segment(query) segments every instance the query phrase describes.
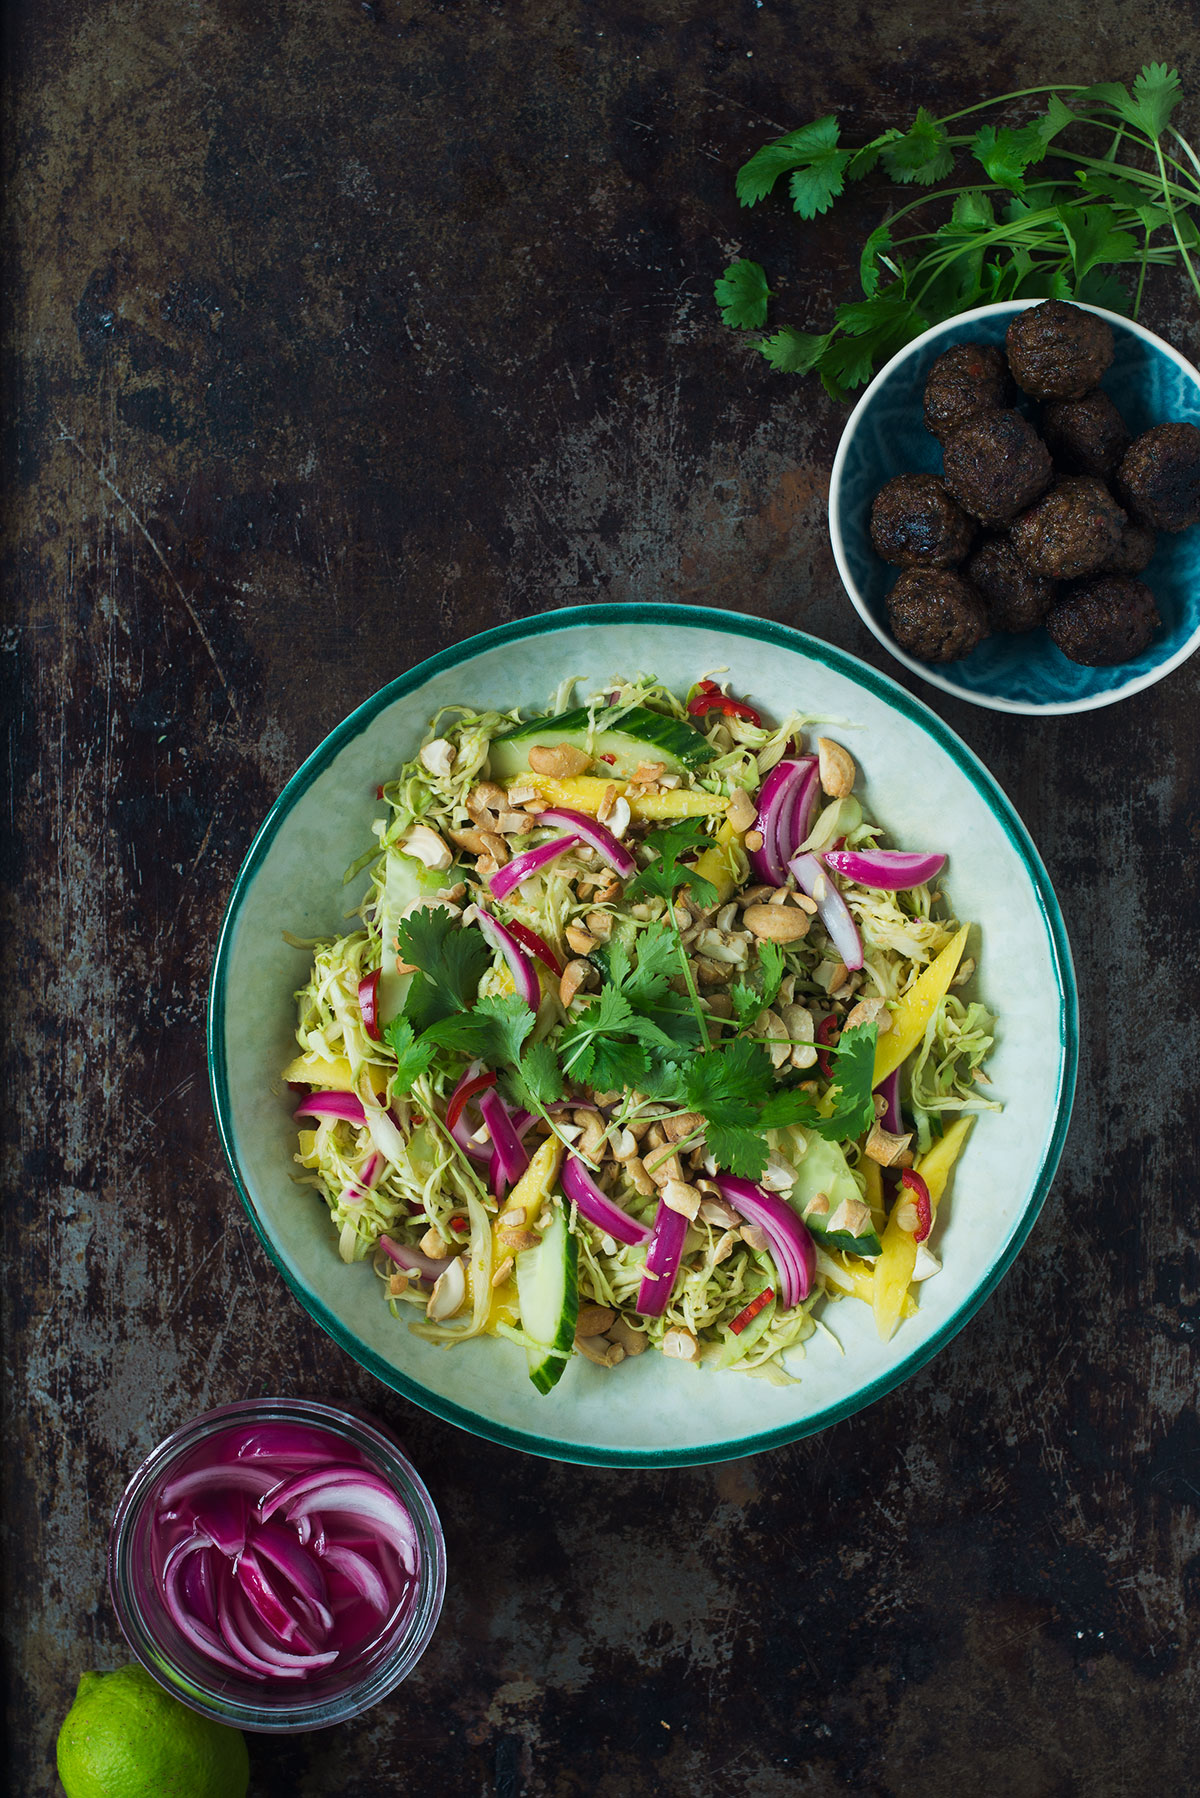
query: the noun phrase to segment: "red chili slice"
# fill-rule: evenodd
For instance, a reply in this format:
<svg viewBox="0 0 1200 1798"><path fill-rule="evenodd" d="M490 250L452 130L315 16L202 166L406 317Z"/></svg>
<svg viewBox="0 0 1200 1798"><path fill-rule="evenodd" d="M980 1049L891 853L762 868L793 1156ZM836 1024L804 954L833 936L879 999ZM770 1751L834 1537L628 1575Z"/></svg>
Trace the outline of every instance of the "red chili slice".
<svg viewBox="0 0 1200 1798"><path fill-rule="evenodd" d="M715 710L726 716L742 718L761 728L761 715L746 703L721 694L711 683L701 683L701 690L688 702L687 709L690 716L699 717ZM710 685L713 690L705 691Z"/></svg>
<svg viewBox="0 0 1200 1798"><path fill-rule="evenodd" d="M382 1041L378 1020L378 990L382 971L377 969L363 978L358 987L358 1000L364 1028L369 1038L375 1041Z"/></svg>
<svg viewBox="0 0 1200 1798"><path fill-rule="evenodd" d="M599 759L610 765L615 765L616 761L616 756L612 754L600 753Z"/></svg>
<svg viewBox="0 0 1200 1798"><path fill-rule="evenodd" d="M497 1075L491 1071L485 1071L471 1080L465 1082L457 1088L448 1105L445 1120L447 1128L452 1130L458 1122L467 1103L476 1093L495 1086L497 1082Z"/></svg>
<svg viewBox="0 0 1200 1798"><path fill-rule="evenodd" d="M932 1206L930 1193L922 1176L912 1169L904 1169L901 1173L901 1181L911 1194L918 1216L918 1229L913 1233L915 1243L920 1244L929 1236L932 1226Z"/></svg>
<svg viewBox="0 0 1200 1798"><path fill-rule="evenodd" d="M758 1294L747 1305L730 1323L728 1327L734 1335L740 1335L752 1319L760 1313L775 1296L774 1289L768 1286Z"/></svg>
<svg viewBox="0 0 1200 1798"><path fill-rule="evenodd" d="M826 1046L817 1049L817 1059L822 1076L827 1079L832 1078L833 1070L831 1059L824 1049L831 1044L838 1030L837 1019L830 1013L818 1025L815 1034L817 1044Z"/></svg>
<svg viewBox="0 0 1200 1798"><path fill-rule="evenodd" d="M504 927L527 949L536 956L560 979L564 972L564 966L553 950L537 932L523 924L511 919Z"/></svg>

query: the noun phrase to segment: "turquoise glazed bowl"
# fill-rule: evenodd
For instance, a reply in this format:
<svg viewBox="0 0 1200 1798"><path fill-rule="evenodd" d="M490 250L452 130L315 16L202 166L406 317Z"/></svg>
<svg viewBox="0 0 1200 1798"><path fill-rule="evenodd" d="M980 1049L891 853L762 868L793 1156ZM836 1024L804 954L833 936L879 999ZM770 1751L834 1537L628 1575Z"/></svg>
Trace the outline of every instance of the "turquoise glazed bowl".
<svg viewBox="0 0 1200 1798"><path fill-rule="evenodd" d="M296 773L263 822L235 884L217 946L209 1000L210 1082L225 1155L253 1225L293 1293L338 1344L388 1385L439 1416L495 1441L556 1459L613 1466L703 1463L752 1453L815 1432L888 1392L931 1358L969 1319L1011 1264L1049 1190L1067 1126L1076 1068L1077 1017L1069 950L1056 898L1033 844L1002 790L964 744L924 705L844 652L776 624L715 610L650 604L569 609L487 631L404 673L339 724ZM791 1363L797 1382L785 1386L685 1365L650 1352L608 1371L576 1357L551 1395L540 1396L527 1378L523 1349L488 1337L449 1351L422 1341L391 1316L369 1264L343 1265L326 1208L311 1189L293 1182L294 1100L279 1075L294 1051L294 993L307 977L307 955L284 940L338 934L367 877L345 888L342 874L369 843L377 787L415 753L430 717L443 705L544 708L560 679L573 674L589 692L620 674L649 671L683 691L703 672L724 667L734 689L777 717L794 709L831 720L859 764L861 797L896 845L935 848L948 853L947 888L958 916L975 924L969 952L980 963L974 986L1000 1018L989 1074L1004 1110L981 1116L962 1157L936 1236L944 1271L922 1286L919 1309L886 1345L878 1340L870 1308L854 1299L824 1305L820 1314L837 1340L818 1332Z"/></svg>
<svg viewBox="0 0 1200 1798"><path fill-rule="evenodd" d="M965 340L1002 346L1011 317L1037 300L983 306L932 328L901 350L871 382L846 422L831 474L829 525L834 556L846 590L867 627L894 657L922 679L957 697L994 709L1030 714L1078 712L1113 703L1154 684L1185 660L1200 643L1200 525L1181 533L1159 533L1156 555L1140 579L1153 591L1163 625L1142 655L1114 667L1087 668L1067 659L1043 629L1020 635L996 633L961 661L930 666L910 656L891 637L885 597L901 571L878 558L870 542L869 521L873 498L888 479L905 472L942 472L941 446L923 424L922 395L931 364L949 347ZM1102 383L1135 436L1158 422L1200 423L1200 374L1178 351L1136 323L1097 307L1086 307L1108 321L1115 338L1115 358Z"/></svg>

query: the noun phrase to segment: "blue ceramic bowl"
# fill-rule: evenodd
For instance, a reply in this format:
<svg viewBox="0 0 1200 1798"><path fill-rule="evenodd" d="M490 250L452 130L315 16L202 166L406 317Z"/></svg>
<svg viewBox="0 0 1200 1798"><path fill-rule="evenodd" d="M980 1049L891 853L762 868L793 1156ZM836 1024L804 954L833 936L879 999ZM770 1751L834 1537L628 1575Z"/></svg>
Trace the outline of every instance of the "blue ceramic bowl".
<svg viewBox="0 0 1200 1798"><path fill-rule="evenodd" d="M936 358L957 342L972 341L1002 345L1010 319L1036 299L981 307L932 328L899 352L872 381L852 413L841 438L831 477L829 519L833 553L846 590L866 625L893 656L924 680L958 697L997 710L1025 713L1070 713L1110 704L1152 685L1185 660L1200 643L1200 526L1178 534L1160 533L1155 557L1141 579L1152 589L1163 624L1146 650L1128 663L1095 669L1070 662L1042 629L1023 635L997 633L961 661L930 666L908 655L892 640L885 599L900 571L880 560L870 544L869 521L873 497L889 478L911 471L942 472L941 446L923 426L922 395L929 371ZM1135 435L1160 422L1200 423L1200 374L1179 352L1138 324L1100 308L1088 307L1109 322L1115 338L1115 359L1102 383Z"/></svg>

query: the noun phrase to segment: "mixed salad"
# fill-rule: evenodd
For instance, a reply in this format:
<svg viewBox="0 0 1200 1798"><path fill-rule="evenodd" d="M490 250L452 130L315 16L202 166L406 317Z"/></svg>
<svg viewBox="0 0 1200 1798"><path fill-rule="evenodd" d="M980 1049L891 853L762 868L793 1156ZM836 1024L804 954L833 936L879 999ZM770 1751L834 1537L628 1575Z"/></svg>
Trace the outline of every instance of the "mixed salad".
<svg viewBox="0 0 1200 1798"><path fill-rule="evenodd" d="M914 1287L941 1267L931 1241L940 1197L978 1111L997 1108L984 1089L993 1018L959 991L972 976L967 925L945 915L937 850L881 848L882 827L864 813L850 751L799 714L775 723L707 677L681 698L651 677L614 682L579 706L566 682L543 717L446 707L433 720L417 756L380 790L374 843L346 876L371 871L356 930L312 945L312 972L299 995L298 1051L282 1078L299 1090L299 1177L322 1193L345 1262L371 1259L394 1313L427 1339L453 1346L490 1333L524 1346L534 1386L549 1392L575 1354L608 1369L650 1348L677 1359L791 1379L781 1357L823 1327L818 1301L851 1297L870 1303L883 1338L915 1309Z"/></svg>

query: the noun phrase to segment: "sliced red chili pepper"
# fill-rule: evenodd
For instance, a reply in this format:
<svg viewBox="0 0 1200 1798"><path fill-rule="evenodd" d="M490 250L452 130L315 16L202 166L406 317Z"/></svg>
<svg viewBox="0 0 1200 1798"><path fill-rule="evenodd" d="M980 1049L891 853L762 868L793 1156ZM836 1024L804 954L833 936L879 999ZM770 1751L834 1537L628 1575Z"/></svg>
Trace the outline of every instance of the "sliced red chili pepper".
<svg viewBox="0 0 1200 1798"><path fill-rule="evenodd" d="M449 1225L452 1230L461 1233L465 1233L469 1226L467 1217L460 1215L454 1215L449 1220Z"/></svg>
<svg viewBox="0 0 1200 1798"><path fill-rule="evenodd" d="M610 765L615 766L616 760L616 756L612 754L600 753L599 759Z"/></svg>
<svg viewBox="0 0 1200 1798"><path fill-rule="evenodd" d="M381 784L376 787L376 798L381 801L384 797L384 786Z"/></svg>
<svg viewBox="0 0 1200 1798"><path fill-rule="evenodd" d="M365 976L360 983L358 989L358 1000L364 1028L368 1037L374 1041L382 1041L378 1020L378 990L382 971L377 969Z"/></svg>
<svg viewBox="0 0 1200 1798"><path fill-rule="evenodd" d="M762 722L760 714L746 703L721 694L715 689L710 692L700 691L688 703L687 710L691 716L699 717L715 710L726 716L741 718L760 728Z"/></svg>
<svg viewBox="0 0 1200 1798"><path fill-rule="evenodd" d="M775 1296L774 1289L768 1286L759 1293L747 1305L730 1323L728 1327L734 1335L740 1335L752 1319L760 1313Z"/></svg>
<svg viewBox="0 0 1200 1798"><path fill-rule="evenodd" d="M411 1113L411 1121L414 1127L423 1125L425 1121L424 1114L416 1111Z"/></svg>
<svg viewBox="0 0 1200 1798"><path fill-rule="evenodd" d="M509 920L505 926L522 945L538 958L560 978L564 972L564 966L553 950L538 933L525 925L514 920Z"/></svg>
<svg viewBox="0 0 1200 1798"><path fill-rule="evenodd" d="M832 1013L822 1019L815 1032L815 1039L818 1044L824 1046L817 1049L817 1059L822 1076L827 1079L832 1078L833 1070L831 1059L825 1048L831 1044L838 1030L838 1023Z"/></svg>
<svg viewBox="0 0 1200 1798"><path fill-rule="evenodd" d="M448 1105L445 1120L447 1128L452 1130L458 1122L469 1099L477 1093L497 1084L497 1075L491 1071L485 1071L473 1079L465 1082L457 1088Z"/></svg>
<svg viewBox="0 0 1200 1798"><path fill-rule="evenodd" d="M901 1173L901 1181L911 1194L918 1216L918 1228L913 1234L915 1243L920 1244L929 1236L932 1226L932 1207L931 1198L927 1185L922 1176L913 1169L904 1169Z"/></svg>

